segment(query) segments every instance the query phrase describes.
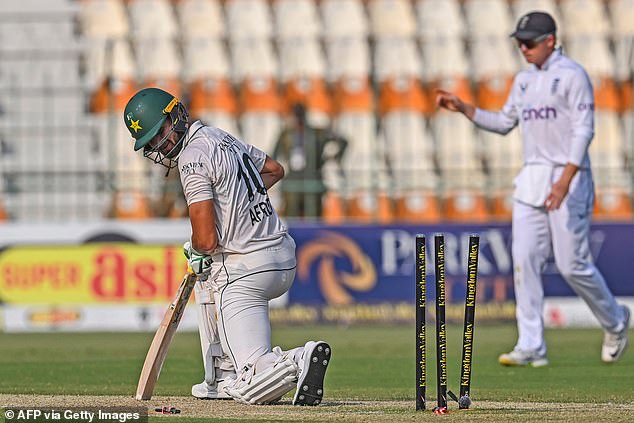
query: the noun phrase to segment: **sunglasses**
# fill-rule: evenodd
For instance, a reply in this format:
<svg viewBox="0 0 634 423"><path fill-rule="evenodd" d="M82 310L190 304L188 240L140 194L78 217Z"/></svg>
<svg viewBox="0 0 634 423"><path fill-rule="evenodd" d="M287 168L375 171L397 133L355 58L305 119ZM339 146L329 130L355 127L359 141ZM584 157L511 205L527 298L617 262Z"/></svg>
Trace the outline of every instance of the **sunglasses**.
<svg viewBox="0 0 634 423"><path fill-rule="evenodd" d="M547 33L533 39L527 40L517 39L516 37L516 42L519 49L523 46L528 49L532 49L534 48L540 43L546 39L551 35L551 33Z"/></svg>

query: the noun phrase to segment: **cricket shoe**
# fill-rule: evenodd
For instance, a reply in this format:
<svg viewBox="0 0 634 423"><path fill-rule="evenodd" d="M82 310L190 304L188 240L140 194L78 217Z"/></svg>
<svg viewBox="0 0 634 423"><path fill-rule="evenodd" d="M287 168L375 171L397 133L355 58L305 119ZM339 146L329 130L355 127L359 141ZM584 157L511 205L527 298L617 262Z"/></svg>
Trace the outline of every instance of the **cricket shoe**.
<svg viewBox="0 0 634 423"><path fill-rule="evenodd" d="M628 336L631 313L627 306L622 306L625 316L623 329L620 332L616 333L605 332L602 348L602 361L609 363L616 362L620 358L627 346L628 342Z"/></svg>
<svg viewBox="0 0 634 423"><path fill-rule="evenodd" d="M535 351L528 351L522 350L516 347L513 351L500 355L498 360L500 364L507 366L519 366L542 367L548 365L548 360L545 354L540 354Z"/></svg>
<svg viewBox="0 0 634 423"><path fill-rule="evenodd" d="M214 383L213 385L209 385L205 380L201 383L193 385L191 392L193 396L199 399L209 400L218 399L233 399L227 392L226 394L224 387L230 385L235 380L232 378L228 378Z"/></svg>
<svg viewBox="0 0 634 423"><path fill-rule="evenodd" d="M315 406L319 404L323 397L323 388L325 373L331 357L331 348L325 341L310 341L305 344L303 354L299 361L299 370L297 388L292 403L294 405L306 405Z"/></svg>

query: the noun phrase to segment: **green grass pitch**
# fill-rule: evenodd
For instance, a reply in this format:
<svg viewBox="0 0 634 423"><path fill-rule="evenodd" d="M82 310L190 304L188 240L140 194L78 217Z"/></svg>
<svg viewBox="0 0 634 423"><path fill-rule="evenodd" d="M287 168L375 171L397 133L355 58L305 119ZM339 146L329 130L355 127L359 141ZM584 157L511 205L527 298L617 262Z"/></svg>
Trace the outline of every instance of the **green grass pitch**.
<svg viewBox="0 0 634 423"><path fill-rule="evenodd" d="M612 421L634 421L634 350L627 351L620 362L610 365L600 362L602 331L598 329L553 329L547 331L550 365L544 368L507 368L497 364L497 355L512 349L516 335L513 325L486 325L476 327L471 391L474 404L471 410L459 411L455 403L450 402L450 418L454 421L476 421L487 416L486 421L507 421L509 415L516 421L541 421L551 416L556 421L603 421L594 419L605 414ZM406 421L440 418L429 411L415 413L415 364L414 360L415 328L406 326L349 326L273 327L273 344L288 348L303 344L307 339L324 339L332 345L333 355L326 379L324 405L307 411L307 421L327 421L333 417L325 413L329 402L334 406L350 407L351 412L335 418L342 421L374 421L370 410L364 419L355 414L355 402L375 404L382 421ZM65 396L102 396L113 395L129 398L133 397L142 364L153 333L100 333L80 334L58 333L36 334L4 334L0 335L0 401L0 406L11 406L5 402L15 394L29 394ZM202 381L202 363L197 333L178 333L173 342L155 392L158 397L189 397L191 385ZM461 327L451 325L448 329L449 389L459 393ZM433 330L427 330L428 408L434 405L436 392L435 369L435 339ZM200 421L241 421L200 419L179 415L188 423ZM536 403L535 410L515 406L526 403ZM580 412L560 414L568 406ZM263 420L252 416L243 421ZM226 407L234 405L231 401L223 401ZM264 407L247 407L235 404L239 409ZM281 410L294 408L277 406Z"/></svg>

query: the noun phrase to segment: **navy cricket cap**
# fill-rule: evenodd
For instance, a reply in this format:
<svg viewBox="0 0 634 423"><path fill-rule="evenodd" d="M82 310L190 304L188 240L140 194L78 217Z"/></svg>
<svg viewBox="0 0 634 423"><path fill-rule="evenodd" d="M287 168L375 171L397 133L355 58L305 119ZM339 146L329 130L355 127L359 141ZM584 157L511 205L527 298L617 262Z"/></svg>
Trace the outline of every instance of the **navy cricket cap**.
<svg viewBox="0 0 634 423"><path fill-rule="evenodd" d="M521 40L530 40L546 34L556 33L556 25L554 20L548 13L542 12L530 12L519 19L516 29L510 36Z"/></svg>

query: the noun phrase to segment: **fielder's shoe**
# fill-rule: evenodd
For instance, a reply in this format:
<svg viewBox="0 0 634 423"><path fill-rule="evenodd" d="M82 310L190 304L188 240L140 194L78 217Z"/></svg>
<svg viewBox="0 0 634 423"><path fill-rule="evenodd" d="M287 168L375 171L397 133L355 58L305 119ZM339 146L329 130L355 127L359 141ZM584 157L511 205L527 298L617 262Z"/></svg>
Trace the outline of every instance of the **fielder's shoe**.
<svg viewBox="0 0 634 423"><path fill-rule="evenodd" d="M548 360L544 354L539 354L534 351L526 351L516 348L512 352L500 355L498 360L500 364L507 366L519 366L542 367L548 365Z"/></svg>
<svg viewBox="0 0 634 423"><path fill-rule="evenodd" d="M620 332L616 333L605 332L602 348L602 361L609 363L615 362L620 358L627 346L628 342L628 336L631 313L628 307L623 305L622 307L625 316L624 327Z"/></svg>
<svg viewBox="0 0 634 423"><path fill-rule="evenodd" d="M225 392L224 387L232 383L234 379L229 378L217 382L210 386L206 381L192 386L192 390L191 391L193 396L199 399L233 399L230 395Z"/></svg>
<svg viewBox="0 0 634 423"><path fill-rule="evenodd" d="M331 348L325 341L310 341L305 344L303 354L299 361L299 370L297 388L292 403L295 405L308 405L313 406L319 404L323 397L323 384L326 371L328 365L331 357Z"/></svg>

